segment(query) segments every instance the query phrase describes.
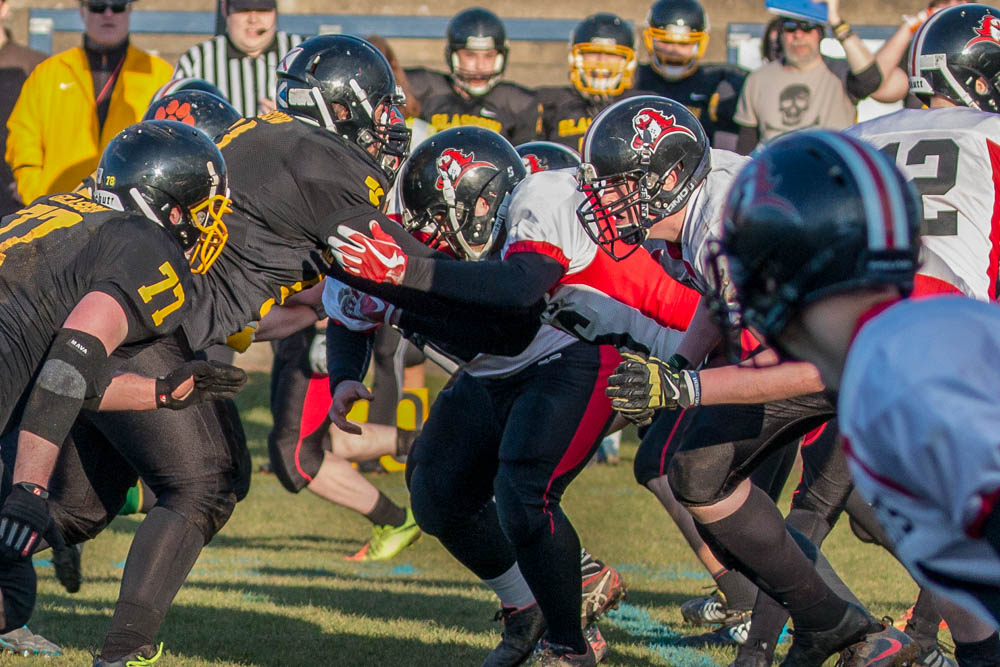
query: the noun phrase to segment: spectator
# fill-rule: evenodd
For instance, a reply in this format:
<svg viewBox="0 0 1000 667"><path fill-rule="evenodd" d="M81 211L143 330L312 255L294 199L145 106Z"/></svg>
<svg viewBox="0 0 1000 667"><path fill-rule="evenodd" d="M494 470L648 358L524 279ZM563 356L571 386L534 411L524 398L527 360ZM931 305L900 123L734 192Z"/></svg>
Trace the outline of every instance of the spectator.
<svg viewBox="0 0 1000 667"><path fill-rule="evenodd" d="M894 102L903 100L906 108L923 108L923 104L917 97L909 93L909 78L906 61L913 35L930 16L937 11L957 4L967 4L970 0L930 0L926 7L916 15L903 15L900 27L882 46L876 54L876 60L884 73L885 81L879 92L872 97L881 102Z"/></svg>
<svg viewBox="0 0 1000 667"><path fill-rule="evenodd" d="M13 173L21 200L27 203L44 194L70 191L95 170L104 148L121 130L141 119L152 94L169 79L171 68L165 60L129 45L131 3L127 0L89 0L79 5L85 29L83 45L48 58L39 64L25 82L7 124L6 160Z"/></svg>
<svg viewBox="0 0 1000 667"><path fill-rule="evenodd" d="M834 36L843 46L847 57L845 61L823 58L819 49L823 31L823 25L792 19L784 19L781 24L781 58L762 67L748 76L739 100L734 120L740 127L737 151L746 155L759 143L766 142L783 133L808 127L843 129L856 122L856 102L874 93L883 81L874 57L848 24L839 16L839 0L828 0L828 20Z"/></svg>
<svg viewBox="0 0 1000 667"><path fill-rule="evenodd" d="M779 59L782 55L781 46L781 33L782 23L786 18L779 16L775 16L767 24L762 35L760 49L761 59L762 65Z"/></svg>
<svg viewBox="0 0 1000 667"><path fill-rule="evenodd" d="M35 66L45 59L45 54L22 46L14 42L9 30L3 28L0 32L0 117L4 125L0 128L0 150L5 150L7 137L6 122L14 106L24 82ZM0 167L0 218L20 208L21 203L18 197L14 177L5 162ZM9 2L0 0L0 23L4 20L9 12Z"/></svg>
<svg viewBox="0 0 1000 667"><path fill-rule="evenodd" d="M487 128L503 135L515 145L535 139L540 129L540 106L534 93L516 84L501 81L507 62L509 48L504 24L493 12L482 8L468 8L457 13L447 25L445 55L449 70L448 74L420 68L406 70L409 85L420 103L422 118L430 123L436 131L456 126L471 125Z"/></svg>
<svg viewBox="0 0 1000 667"><path fill-rule="evenodd" d="M181 56L174 71L174 78L196 77L217 86L227 100L244 116L254 116L275 110L276 78L277 66L289 50L303 41L301 36L277 30L277 11L276 0L227 0L226 34L217 36L194 46Z"/></svg>

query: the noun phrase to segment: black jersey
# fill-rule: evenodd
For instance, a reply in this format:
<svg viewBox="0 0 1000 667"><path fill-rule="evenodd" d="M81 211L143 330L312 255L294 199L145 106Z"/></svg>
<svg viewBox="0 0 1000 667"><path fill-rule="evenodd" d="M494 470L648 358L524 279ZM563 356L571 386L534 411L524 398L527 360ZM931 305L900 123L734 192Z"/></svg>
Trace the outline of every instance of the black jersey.
<svg viewBox="0 0 1000 667"><path fill-rule="evenodd" d="M77 194L49 195L0 220L0 361L5 366L0 378L0 429L5 422L13 403L27 387L55 336L72 310L88 292L98 291L108 294L121 305L130 327L122 346L137 346L174 332L188 313L192 274L181 248L162 227L140 215L115 211Z"/></svg>
<svg viewBox="0 0 1000 667"><path fill-rule="evenodd" d="M330 265L324 254L328 238L337 224L361 216L389 224L378 210L388 188L385 175L362 148L327 130L277 111L236 123L218 143L227 164L233 211L224 216L230 239L206 276L195 276L195 312L183 327L193 349L197 350L226 339L265 315L273 305L282 303L290 295L318 282Z"/></svg>
<svg viewBox="0 0 1000 667"><path fill-rule="evenodd" d="M535 93L518 85L507 82L500 82L484 96L468 97L456 91L449 75L421 68L405 70L412 91L421 104L420 117L432 125L435 130L467 125L483 127L500 133L515 145L536 139L540 130L540 107Z"/></svg>
<svg viewBox="0 0 1000 667"><path fill-rule="evenodd" d="M638 68L636 87L657 95L667 97L683 104L699 119L713 147L734 150L735 138L741 128L732 120L741 91L748 72L736 65L719 63L715 64L702 64L689 76L678 81L669 81L658 74L648 63ZM721 132L730 135L728 144L722 137L716 135Z"/></svg>
<svg viewBox="0 0 1000 667"><path fill-rule="evenodd" d="M624 98L649 93L638 89L627 90L619 96L605 100L593 100L585 97L573 86L539 88L538 93L539 102L542 107L542 120L541 139L562 144L578 152L582 152L583 136L596 115L606 107Z"/></svg>

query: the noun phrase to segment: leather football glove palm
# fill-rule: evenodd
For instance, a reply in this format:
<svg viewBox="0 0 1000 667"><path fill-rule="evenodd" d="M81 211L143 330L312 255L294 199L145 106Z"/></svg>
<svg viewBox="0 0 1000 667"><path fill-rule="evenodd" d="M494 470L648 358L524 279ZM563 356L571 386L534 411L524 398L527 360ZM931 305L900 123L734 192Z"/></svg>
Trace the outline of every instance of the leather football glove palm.
<svg viewBox="0 0 1000 667"><path fill-rule="evenodd" d="M611 399L612 407L631 422L641 426L651 422L654 410L664 408L669 409L686 408L699 405L701 396L699 379L697 371L681 370L655 357L646 358L632 353L622 353L624 360L609 378L606 394Z"/></svg>
<svg viewBox="0 0 1000 667"><path fill-rule="evenodd" d="M196 403L227 399L234 397L247 381L246 373L238 367L213 361L190 361L156 380L156 402L158 408L182 409ZM193 376L194 388L184 398L175 398L174 393L181 384Z"/></svg>

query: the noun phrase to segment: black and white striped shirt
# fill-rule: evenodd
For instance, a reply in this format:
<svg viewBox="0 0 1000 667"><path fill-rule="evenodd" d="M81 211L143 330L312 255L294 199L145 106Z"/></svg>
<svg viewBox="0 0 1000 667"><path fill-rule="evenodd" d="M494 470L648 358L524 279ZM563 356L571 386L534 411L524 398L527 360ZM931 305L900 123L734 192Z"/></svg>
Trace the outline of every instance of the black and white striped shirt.
<svg viewBox="0 0 1000 667"><path fill-rule="evenodd" d="M224 35L220 35L192 47L180 57L174 72L174 79L189 77L201 78L218 87L232 105L244 116L255 116L259 113L258 98L274 99L276 90L276 67L287 52L304 40L301 36L278 31L272 45L258 57L251 58L238 51Z"/></svg>

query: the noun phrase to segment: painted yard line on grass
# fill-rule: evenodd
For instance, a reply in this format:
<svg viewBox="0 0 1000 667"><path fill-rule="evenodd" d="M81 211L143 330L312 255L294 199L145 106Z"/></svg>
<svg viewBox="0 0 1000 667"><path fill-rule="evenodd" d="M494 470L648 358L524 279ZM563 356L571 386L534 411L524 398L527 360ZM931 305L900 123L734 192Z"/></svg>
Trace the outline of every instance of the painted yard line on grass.
<svg viewBox="0 0 1000 667"><path fill-rule="evenodd" d="M604 615L603 619L637 639L643 645L665 660L672 667L717 667L717 663L709 656L694 649L675 645L682 636L666 625L653 618L644 610L623 601L617 610L613 610Z"/></svg>

